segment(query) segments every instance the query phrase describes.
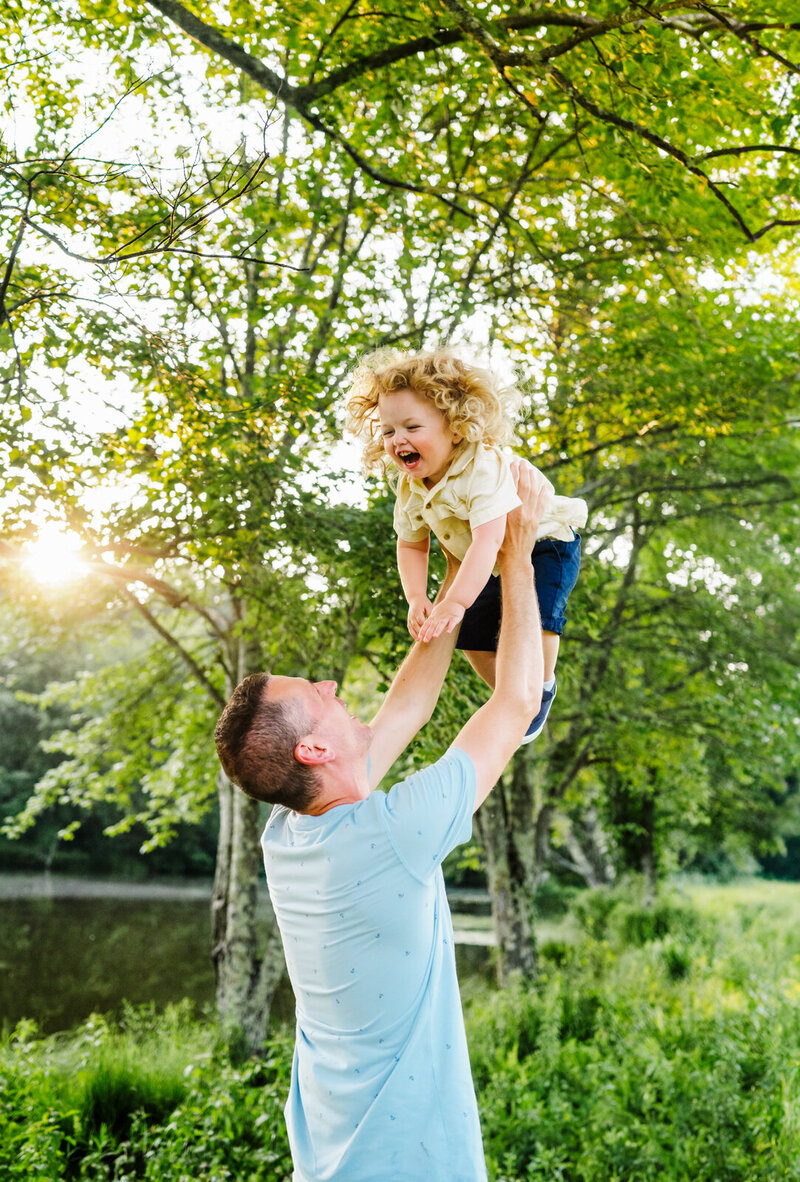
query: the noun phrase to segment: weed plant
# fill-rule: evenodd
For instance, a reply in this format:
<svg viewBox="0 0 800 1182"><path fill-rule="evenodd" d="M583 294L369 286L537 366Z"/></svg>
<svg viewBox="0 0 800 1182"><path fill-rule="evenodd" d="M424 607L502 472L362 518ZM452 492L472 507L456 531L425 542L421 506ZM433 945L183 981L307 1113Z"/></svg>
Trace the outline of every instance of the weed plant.
<svg viewBox="0 0 800 1182"><path fill-rule="evenodd" d="M800 888L784 884L776 893L757 883L751 889L691 887L649 905L629 889L581 895L561 935L542 947L540 981L472 997L466 1011L490 1182L800 1182L800 934L794 921ZM32 1025L23 1023L0 1044L0 1179L70 1182L290 1182L291 1165L282 1113L289 1082L291 1038L288 1032L270 1041L261 1060L232 1065L211 1021L182 1006L163 1011L128 1009L119 1023L95 1017L68 1036L39 1039Z"/></svg>

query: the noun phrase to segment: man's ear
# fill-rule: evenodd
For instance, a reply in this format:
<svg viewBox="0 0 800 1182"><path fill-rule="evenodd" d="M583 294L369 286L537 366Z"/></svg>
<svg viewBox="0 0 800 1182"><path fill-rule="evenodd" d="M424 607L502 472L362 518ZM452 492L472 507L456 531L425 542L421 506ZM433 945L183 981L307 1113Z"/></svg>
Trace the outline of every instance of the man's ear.
<svg viewBox="0 0 800 1182"><path fill-rule="evenodd" d="M317 766L328 762L335 757L333 751L328 744L313 734L309 734L299 740L294 750L295 758L302 764L309 766Z"/></svg>

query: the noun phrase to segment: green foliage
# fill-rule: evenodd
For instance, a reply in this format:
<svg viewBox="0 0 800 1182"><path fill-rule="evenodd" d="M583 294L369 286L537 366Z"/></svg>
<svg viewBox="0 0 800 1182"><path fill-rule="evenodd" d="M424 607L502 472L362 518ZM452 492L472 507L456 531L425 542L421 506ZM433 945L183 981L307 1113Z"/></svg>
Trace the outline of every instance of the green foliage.
<svg viewBox="0 0 800 1182"><path fill-rule="evenodd" d="M161 663L152 683L165 690L162 705L155 707L157 688L141 697L141 682L129 670L153 670L150 640L110 619L105 635L98 628L90 640L83 628L59 636L59 613L13 612L5 604L2 611L4 638L0 660L4 684L0 692L0 823L15 832L15 838L0 836L3 863L7 869L51 869L123 875L213 873L215 843L213 810L203 819L199 807L188 812L180 802L186 783L201 779L191 760L209 754L197 732L197 716L179 690L184 680L175 678L175 665ZM167 857L158 854L151 839L147 862L142 861L140 847L151 837L141 808L148 796L153 799L146 773L153 766L156 744L174 751L160 805L163 810L159 841L172 831L181 837ZM114 766L107 795L87 794L87 784L99 766ZM142 717L150 727L146 764L135 760L142 755ZM114 657L125 657L124 674L115 673ZM125 792L124 766L129 768L132 792ZM105 831L113 828L118 841L105 841ZM160 737L152 723L157 717L162 724ZM106 726L98 728L96 717L106 717ZM110 759L113 741L119 757ZM179 762L181 747L188 755Z"/></svg>
<svg viewBox="0 0 800 1182"><path fill-rule="evenodd" d="M686 886L668 933L640 945L625 943L623 925L608 939L564 933L570 961L546 968L538 988L521 986L475 996L467 1009L468 1036L491 1182L663 1182L791 1182L800 1176L800 1128L797 1123L800 1015L796 969L800 943L796 922L797 888L752 882L732 887ZM289 1180L291 1169L282 1111L289 1082L291 1043L284 1035L269 1042L262 1058L233 1068L217 1042L216 1028L196 1020L184 1006L156 1015L152 1009L130 1010L116 1026L96 1016L72 1034L40 1040L31 1024L22 1024L0 1045L0 1171L10 1179L58 1179L90 1182L256 1182ZM639 906L637 895L619 891L615 909Z"/></svg>
<svg viewBox="0 0 800 1182"><path fill-rule="evenodd" d="M118 1027L95 1015L72 1036L35 1041L35 1032L21 1025L7 1040L1 1052L0 1163L4 1177L26 1179L33 1177L124 1182L141 1179L160 1182L196 1179L206 1182L264 1177L286 1180L291 1172L281 1109L288 1084L289 1055L285 1041L273 1042L262 1059L233 1069L217 1043L216 1028L194 1019L186 1006L178 1006L157 1015L151 1009L129 1010Z"/></svg>
<svg viewBox="0 0 800 1182"><path fill-rule="evenodd" d="M573 902L572 913L589 936L596 940L610 939L622 944L638 947L671 935L694 941L702 936L702 921L697 911L670 893L663 893L652 899L645 898L643 884L624 883L613 887L602 887L580 893Z"/></svg>
<svg viewBox="0 0 800 1182"><path fill-rule="evenodd" d="M98 671L83 673L76 681L57 683L32 700L69 714L69 726L47 738L45 749L65 756L39 779L24 808L6 828L13 835L23 833L46 811L57 805L72 805L85 812L104 804L109 835L127 833L135 826L151 831L144 850L166 843L179 825L196 823L213 804L216 772L207 738L213 724L205 697L192 681L187 680L183 666L166 650L144 650L137 664L108 665ZM61 837L69 840L82 821L79 813L62 830Z"/></svg>
<svg viewBox="0 0 800 1182"><path fill-rule="evenodd" d="M643 932L634 925L636 944L625 943L626 922L604 942L597 933L573 943L568 961L546 968L538 991L518 987L472 1005L469 1036L491 1182L620 1182L624 1179L682 1182L762 1182L800 1177L800 1134L790 1106L797 1101L797 1067L800 1045L795 964L800 947L791 920L791 900L761 907L759 930L742 919L733 898L718 890L713 925L704 892L698 892L698 911L687 900L671 910L668 934L638 944ZM608 917L607 896L595 895L583 914ZM624 907L625 892L620 892L610 916ZM642 913L628 891L629 915Z"/></svg>

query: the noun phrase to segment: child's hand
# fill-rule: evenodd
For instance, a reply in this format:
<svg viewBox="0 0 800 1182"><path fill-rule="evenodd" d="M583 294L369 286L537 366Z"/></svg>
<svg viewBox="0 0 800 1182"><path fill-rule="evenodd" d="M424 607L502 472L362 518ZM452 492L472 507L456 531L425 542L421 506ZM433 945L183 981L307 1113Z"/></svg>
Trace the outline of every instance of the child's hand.
<svg viewBox="0 0 800 1182"><path fill-rule="evenodd" d="M422 626L430 614L433 606L427 596L419 596L410 600L407 621L409 631L412 637L415 641L419 639L419 633Z"/></svg>
<svg viewBox="0 0 800 1182"><path fill-rule="evenodd" d="M433 608L428 618L420 629L417 639L422 642L426 643L436 638L444 632L451 633L460 622L465 614L465 607L460 603L443 600Z"/></svg>

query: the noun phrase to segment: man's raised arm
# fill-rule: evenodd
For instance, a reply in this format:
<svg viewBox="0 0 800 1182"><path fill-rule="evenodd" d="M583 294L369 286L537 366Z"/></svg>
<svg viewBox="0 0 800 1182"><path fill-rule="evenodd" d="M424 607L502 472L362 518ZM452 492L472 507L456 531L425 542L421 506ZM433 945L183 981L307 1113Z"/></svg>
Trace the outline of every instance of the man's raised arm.
<svg viewBox="0 0 800 1182"><path fill-rule="evenodd" d="M522 504L508 515L505 539L498 556L502 601L502 614L496 662L495 688L490 699L468 721L452 744L470 756L477 773L476 809L484 801L518 746L528 726L540 707L543 684L542 632L531 559L536 533L551 487L544 477L529 465L520 464L517 475L517 490Z"/></svg>
<svg viewBox="0 0 800 1182"><path fill-rule="evenodd" d="M370 749L370 786L375 787L423 726L428 722L435 708L452 658L457 634L456 629L427 643L415 642L396 674L380 708L370 724L374 735ZM445 595L458 569L458 563L448 554L448 567L445 579L437 597L437 603Z"/></svg>

